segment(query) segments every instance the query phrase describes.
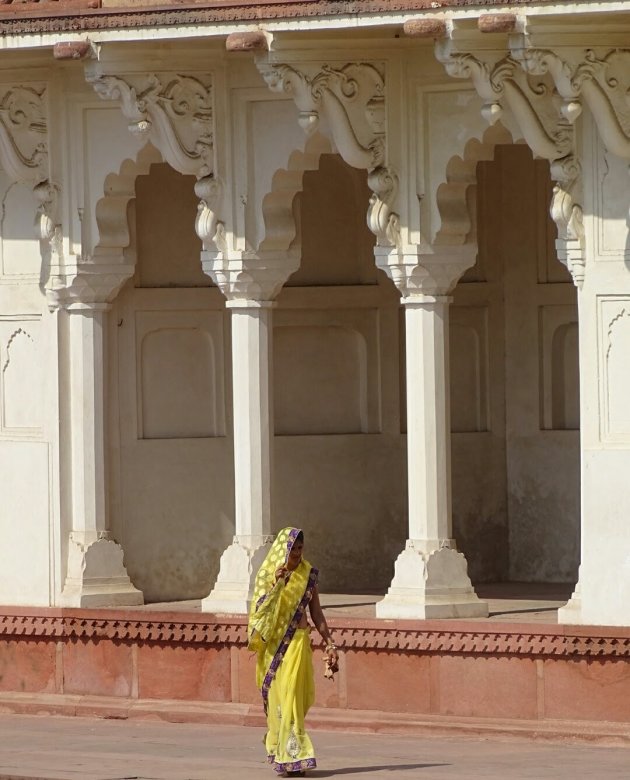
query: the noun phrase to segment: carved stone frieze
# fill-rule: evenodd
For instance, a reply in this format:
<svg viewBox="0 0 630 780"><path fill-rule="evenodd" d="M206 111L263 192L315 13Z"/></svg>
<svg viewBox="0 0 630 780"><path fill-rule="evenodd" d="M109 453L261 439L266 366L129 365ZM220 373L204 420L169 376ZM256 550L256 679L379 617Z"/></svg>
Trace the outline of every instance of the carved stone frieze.
<svg viewBox="0 0 630 780"><path fill-rule="evenodd" d="M86 68L86 78L102 99L120 101L122 111L129 123L128 127L132 134L153 144L161 152L163 159L182 174L193 174L201 178L210 175L214 169L214 145L212 79L208 74L159 73L121 76L105 74L99 64L89 64Z"/></svg>
<svg viewBox="0 0 630 780"><path fill-rule="evenodd" d="M373 192L368 213L368 225L375 235L379 246L394 246L400 243L399 221L395 205L398 194L398 178L396 172L387 164L386 143L385 81L382 69L371 63L351 63L338 67L327 64L316 67L304 65L300 68L284 63L274 64L266 58L257 60L259 70L271 90L288 94L292 97L299 111L298 122L308 136L320 128L321 118L325 118L337 151L348 164L356 168L366 169L369 173L369 183Z"/></svg>

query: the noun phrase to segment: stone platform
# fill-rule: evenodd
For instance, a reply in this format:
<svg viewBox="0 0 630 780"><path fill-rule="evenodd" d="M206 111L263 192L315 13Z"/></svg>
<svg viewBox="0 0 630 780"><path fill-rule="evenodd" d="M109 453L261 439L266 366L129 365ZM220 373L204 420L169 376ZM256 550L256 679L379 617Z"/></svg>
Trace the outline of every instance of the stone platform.
<svg viewBox="0 0 630 780"><path fill-rule="evenodd" d="M323 679L322 652L314 636L317 701L308 719L313 727L396 733L459 733L553 738L577 738L630 744L630 629L556 625L556 609L565 601L567 588L541 586L526 599L516 586L504 586L493 592L479 589L490 602L491 618L474 620L389 621L372 618L376 596L323 596L329 623L341 651L340 671L333 683ZM246 620L241 616L201 614L194 603L116 610L0 608L0 712L47 713L125 718L159 718L170 721L262 725L262 706L254 682L254 661L246 646Z"/></svg>

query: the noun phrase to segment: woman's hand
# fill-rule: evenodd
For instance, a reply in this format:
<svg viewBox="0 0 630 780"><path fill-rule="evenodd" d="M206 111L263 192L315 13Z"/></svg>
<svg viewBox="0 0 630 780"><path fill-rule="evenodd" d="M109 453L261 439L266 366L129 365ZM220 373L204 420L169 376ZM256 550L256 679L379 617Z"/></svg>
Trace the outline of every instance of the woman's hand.
<svg viewBox="0 0 630 780"><path fill-rule="evenodd" d="M276 570L275 574L275 578L276 584L280 579L284 579L285 583L287 582L290 576L290 572L286 566L281 566Z"/></svg>
<svg viewBox="0 0 630 780"><path fill-rule="evenodd" d="M338 671L338 662L339 658L337 649L335 645L331 643L326 645L325 650L330 668L334 671Z"/></svg>

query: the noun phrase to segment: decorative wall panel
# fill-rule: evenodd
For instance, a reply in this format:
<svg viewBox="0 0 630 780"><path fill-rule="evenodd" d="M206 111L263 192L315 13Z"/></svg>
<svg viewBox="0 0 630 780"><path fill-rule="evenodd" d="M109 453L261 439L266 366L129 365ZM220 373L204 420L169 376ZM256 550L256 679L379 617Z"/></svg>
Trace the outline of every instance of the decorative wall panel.
<svg viewBox="0 0 630 780"><path fill-rule="evenodd" d="M189 311L185 312L137 312L136 317L136 363L138 411L138 437L144 439L221 437L224 433L222 378L222 368L218 355L222 355L222 319L219 313Z"/></svg>
<svg viewBox="0 0 630 780"><path fill-rule="evenodd" d="M628 398L628 389L630 385L630 324L630 297L610 297L599 298L600 362L600 415L602 440L630 444L630 404Z"/></svg>
<svg viewBox="0 0 630 780"><path fill-rule="evenodd" d="M451 432L479 432L488 430L488 376L487 307L473 307L453 306L451 310L450 337L450 381L451 403Z"/></svg>
<svg viewBox="0 0 630 780"><path fill-rule="evenodd" d="M368 431L367 408L366 343L361 334L350 328L323 325L319 327L309 326L288 326L276 328L274 334L274 352L276 365L275 400L275 433L280 434L309 434L360 433Z"/></svg>
<svg viewBox="0 0 630 780"><path fill-rule="evenodd" d="M578 313L576 305L551 305L540 307L540 356L541 392L541 428L549 430L579 430L579 344Z"/></svg>
<svg viewBox="0 0 630 780"><path fill-rule="evenodd" d="M39 345L40 317L33 316L26 319L18 318L0 318L0 432L10 437L39 436L43 422L43 373Z"/></svg>
<svg viewBox="0 0 630 780"><path fill-rule="evenodd" d="M35 237L33 223L38 204L31 187L25 184L13 183L4 172L0 172L0 198L1 202L0 221L0 281L10 282L31 281L39 281L41 264L41 256L39 244Z"/></svg>

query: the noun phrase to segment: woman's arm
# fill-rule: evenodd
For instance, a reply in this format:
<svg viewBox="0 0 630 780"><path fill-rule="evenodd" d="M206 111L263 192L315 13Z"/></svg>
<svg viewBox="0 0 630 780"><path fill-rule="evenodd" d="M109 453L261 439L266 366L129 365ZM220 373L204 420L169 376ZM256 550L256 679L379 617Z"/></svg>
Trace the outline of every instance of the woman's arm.
<svg viewBox="0 0 630 780"><path fill-rule="evenodd" d="M334 644L321 606L317 587L315 586L309 605L310 614L314 624L319 633L326 644L326 652L334 664L338 661L338 655L336 646Z"/></svg>

